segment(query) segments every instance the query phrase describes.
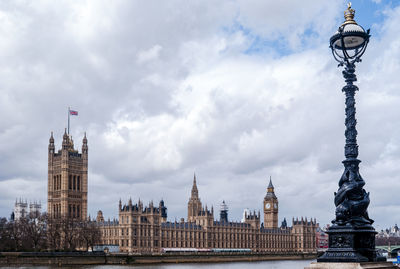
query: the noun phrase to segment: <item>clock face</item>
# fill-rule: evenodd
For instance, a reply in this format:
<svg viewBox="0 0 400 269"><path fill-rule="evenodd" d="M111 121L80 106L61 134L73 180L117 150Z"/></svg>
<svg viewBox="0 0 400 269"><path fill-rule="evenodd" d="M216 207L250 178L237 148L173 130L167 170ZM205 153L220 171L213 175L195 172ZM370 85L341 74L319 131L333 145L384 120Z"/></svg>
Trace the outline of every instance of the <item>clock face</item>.
<svg viewBox="0 0 400 269"><path fill-rule="evenodd" d="M267 208L265 209L269 209L271 207L270 203L266 203L265 207Z"/></svg>
<svg viewBox="0 0 400 269"><path fill-rule="evenodd" d="M274 207L276 210L278 206L277 203L274 203Z"/></svg>

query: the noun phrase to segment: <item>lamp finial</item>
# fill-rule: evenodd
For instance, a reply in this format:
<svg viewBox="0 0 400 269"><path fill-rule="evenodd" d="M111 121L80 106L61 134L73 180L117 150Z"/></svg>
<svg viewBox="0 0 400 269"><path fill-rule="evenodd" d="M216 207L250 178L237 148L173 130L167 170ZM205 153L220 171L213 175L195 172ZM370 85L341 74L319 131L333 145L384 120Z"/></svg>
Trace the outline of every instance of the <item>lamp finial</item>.
<svg viewBox="0 0 400 269"><path fill-rule="evenodd" d="M352 10L351 4L352 6L351 2L348 2L348 8L344 11L344 15L345 21L342 25L342 26L346 24L357 24L354 19L355 14L355 10L353 8Z"/></svg>

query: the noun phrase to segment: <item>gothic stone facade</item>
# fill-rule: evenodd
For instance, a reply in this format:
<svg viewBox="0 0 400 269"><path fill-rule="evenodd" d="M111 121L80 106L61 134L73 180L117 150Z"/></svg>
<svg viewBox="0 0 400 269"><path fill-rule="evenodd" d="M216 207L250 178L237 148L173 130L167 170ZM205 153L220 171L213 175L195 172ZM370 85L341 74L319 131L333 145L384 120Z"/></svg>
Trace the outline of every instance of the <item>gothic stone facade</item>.
<svg viewBox="0 0 400 269"><path fill-rule="evenodd" d="M271 180L264 201L264 225L260 225L260 212L253 212L246 214L244 222L233 222L227 221L227 212L225 202L223 205L220 220L215 220L213 208L203 207L198 195L198 191L195 176L190 199L188 203L188 217L186 223L183 219L179 222L167 222L167 210L162 199L157 207L151 203L145 208L140 200L134 205L131 200L125 205L119 204L119 220L105 221L100 210L98 214L97 220L102 236L102 244L109 245L119 245L120 252L137 253L147 253L162 252L164 248L186 248L209 249L213 248L250 249L254 252L277 253L315 253L317 249L316 242L316 230L318 226L316 220L298 219L293 219L293 226L288 228L284 219L282 226L278 227L278 201Z"/></svg>
<svg viewBox="0 0 400 269"><path fill-rule="evenodd" d="M48 213L51 218L71 218L79 220L87 220L87 203L88 181L88 147L86 133L83 139L82 150L82 154L74 149L74 144L72 138L65 132L63 136L62 147L56 154L55 149L53 133L49 139L48 156Z"/></svg>

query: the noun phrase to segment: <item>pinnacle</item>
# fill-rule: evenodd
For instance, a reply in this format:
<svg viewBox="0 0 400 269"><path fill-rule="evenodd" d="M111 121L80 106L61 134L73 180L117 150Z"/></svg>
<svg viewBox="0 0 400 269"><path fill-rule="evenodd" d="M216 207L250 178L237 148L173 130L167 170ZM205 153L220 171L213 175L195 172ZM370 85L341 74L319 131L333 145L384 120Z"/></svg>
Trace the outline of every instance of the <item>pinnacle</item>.
<svg viewBox="0 0 400 269"><path fill-rule="evenodd" d="M274 188L273 184L272 183L272 179L270 175L270 179L269 183L268 188Z"/></svg>
<svg viewBox="0 0 400 269"><path fill-rule="evenodd" d="M53 131L52 133L51 131L51 135L49 140L50 144L54 143Z"/></svg>

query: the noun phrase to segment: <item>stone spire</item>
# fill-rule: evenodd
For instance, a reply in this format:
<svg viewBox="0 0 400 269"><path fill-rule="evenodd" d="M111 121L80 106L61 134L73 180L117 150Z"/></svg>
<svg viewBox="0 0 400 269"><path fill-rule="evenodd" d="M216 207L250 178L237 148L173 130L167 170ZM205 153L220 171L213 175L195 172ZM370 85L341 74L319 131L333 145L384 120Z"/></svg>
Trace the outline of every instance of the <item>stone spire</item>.
<svg viewBox="0 0 400 269"><path fill-rule="evenodd" d="M274 192L274 187L272 181L272 177L270 176L269 184L268 185L267 189L267 193L264 199L268 199L270 198L277 199L277 198Z"/></svg>
<svg viewBox="0 0 400 269"><path fill-rule="evenodd" d="M193 184L191 192L191 197L194 198L198 198L198 190L196 182L196 175L194 174Z"/></svg>
<svg viewBox="0 0 400 269"><path fill-rule="evenodd" d="M55 147L54 143L53 132L51 132L51 136L49 140L49 152L54 153Z"/></svg>
<svg viewBox="0 0 400 269"><path fill-rule="evenodd" d="M51 132L51 138L50 136L49 142L50 144L54 144L54 141L53 132Z"/></svg>
<svg viewBox="0 0 400 269"><path fill-rule="evenodd" d="M69 145L69 137L67 133L67 129L65 127L65 131L63 137L62 148L64 149L68 149Z"/></svg>
<svg viewBox="0 0 400 269"><path fill-rule="evenodd" d="M84 137L82 141L82 152L83 154L87 154L88 152L88 141L86 135L86 131L84 134Z"/></svg>
<svg viewBox="0 0 400 269"><path fill-rule="evenodd" d="M200 211L205 211L203 210L202 210L202 206L201 202L199 198L198 190L196 180L196 175L194 174L192 190L191 191L191 197L189 198L188 207L188 221L193 223L198 215L199 217Z"/></svg>
<svg viewBox="0 0 400 269"><path fill-rule="evenodd" d="M270 179L269 184L267 188L267 192L269 192L273 193L274 191L274 187L272 183L272 178L270 175Z"/></svg>

